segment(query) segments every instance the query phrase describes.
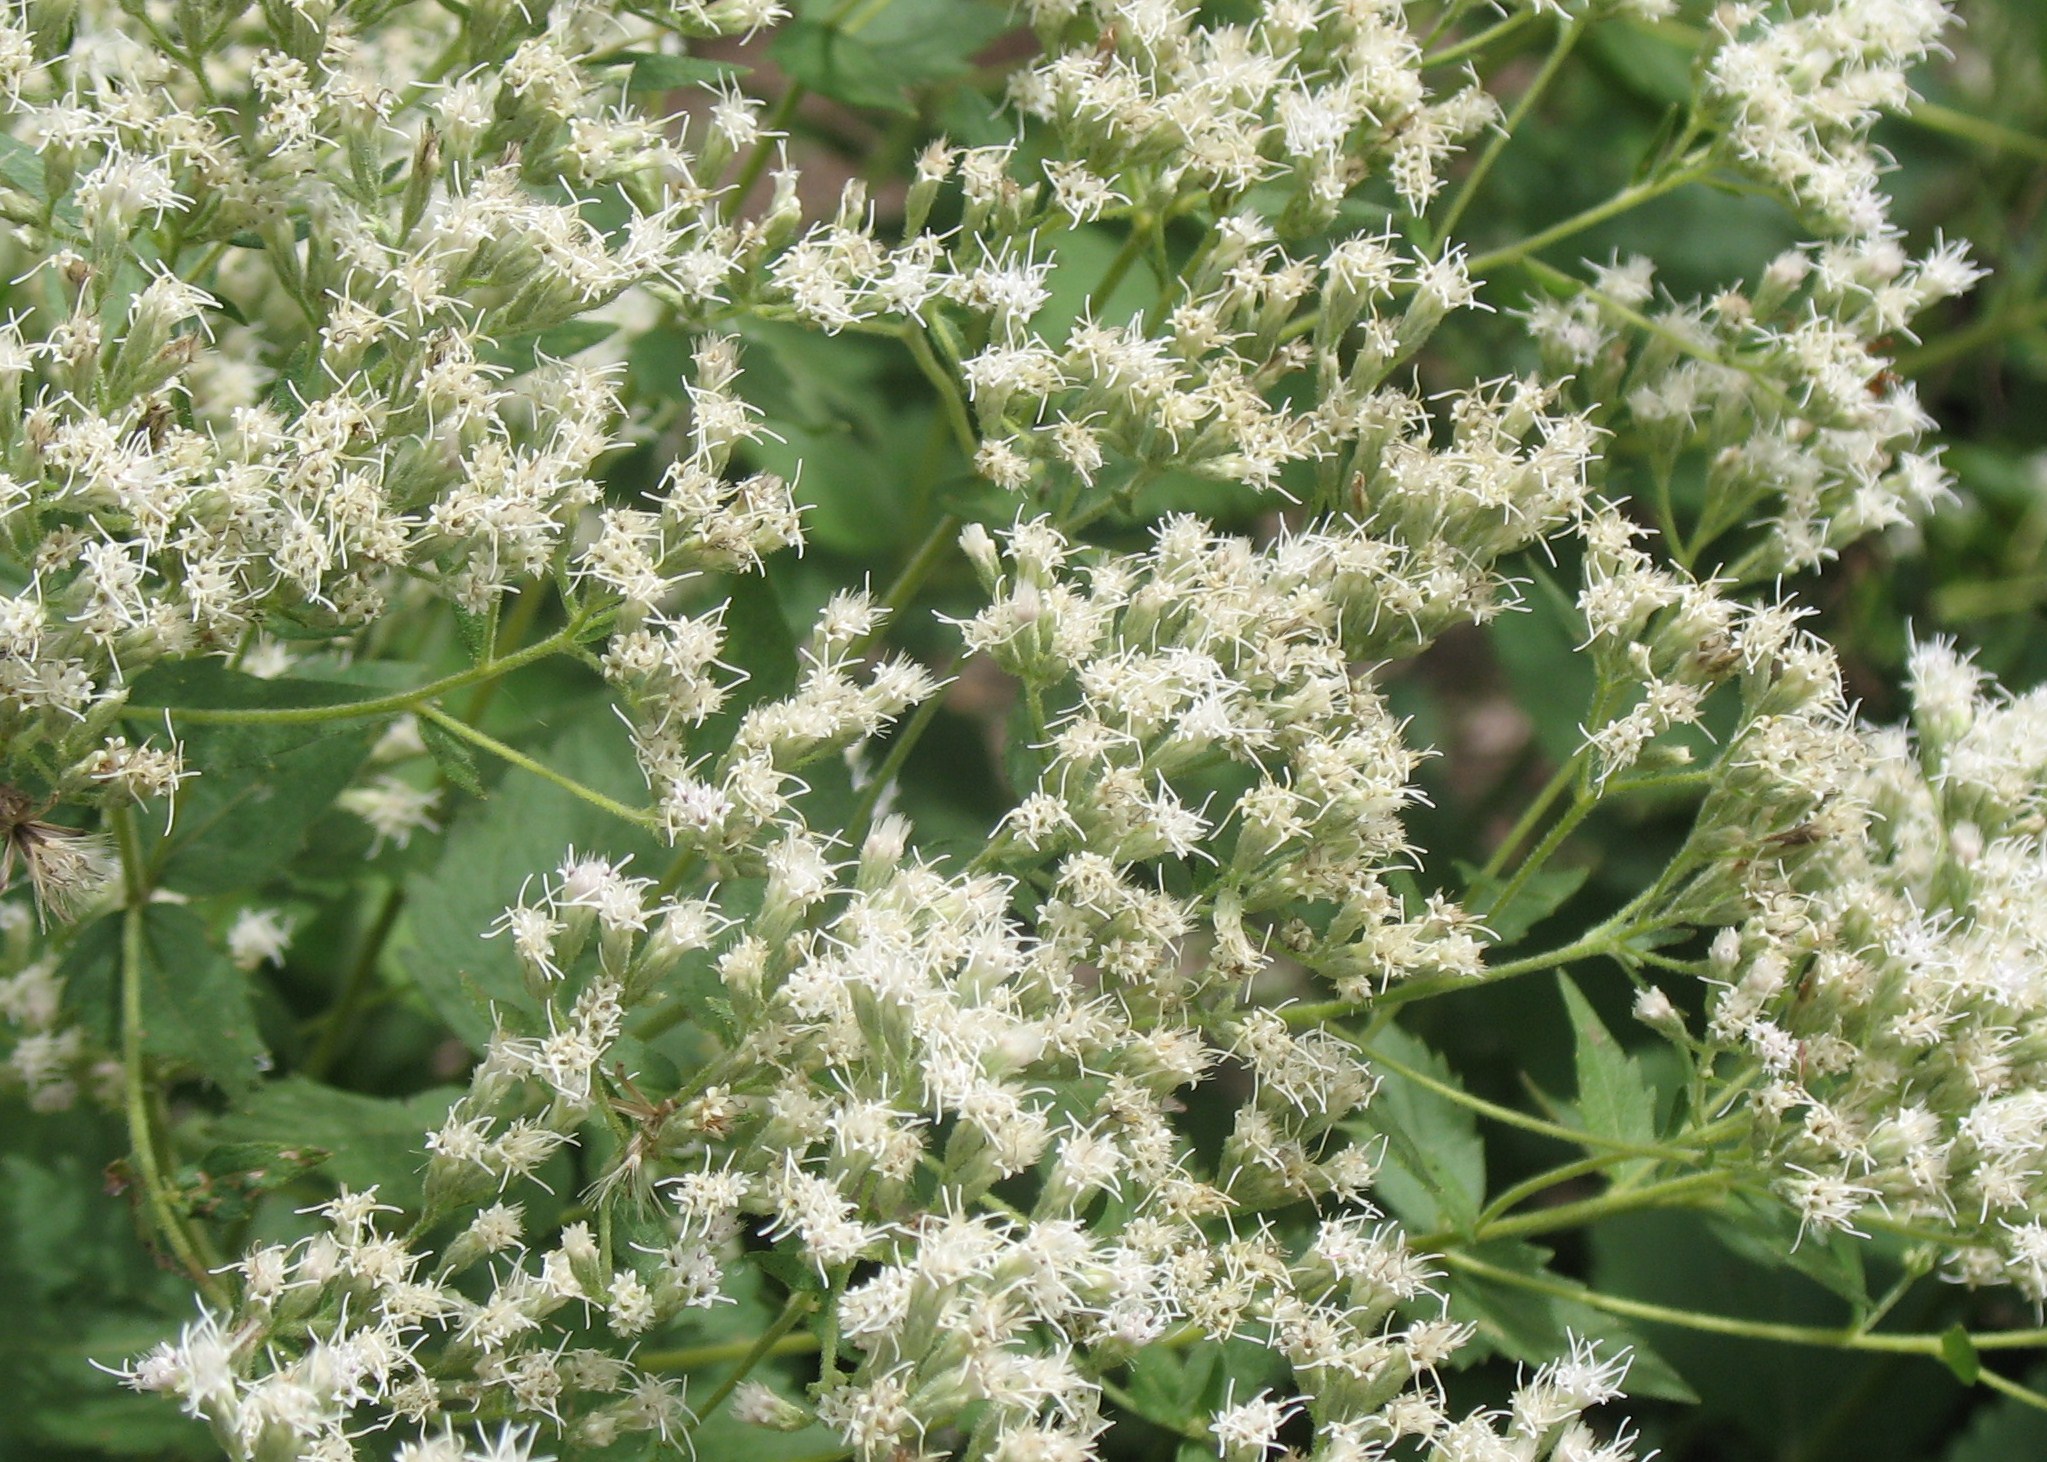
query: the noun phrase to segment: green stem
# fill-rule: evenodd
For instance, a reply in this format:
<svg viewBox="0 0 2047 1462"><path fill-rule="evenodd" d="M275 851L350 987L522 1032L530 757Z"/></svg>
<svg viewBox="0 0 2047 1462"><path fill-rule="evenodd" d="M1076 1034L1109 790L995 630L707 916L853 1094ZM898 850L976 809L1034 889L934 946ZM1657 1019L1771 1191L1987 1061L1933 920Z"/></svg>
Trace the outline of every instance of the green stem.
<svg viewBox="0 0 2047 1462"><path fill-rule="evenodd" d="M589 627L587 620L576 619L555 634L511 655L439 679L415 689L358 701L302 707L184 708L130 703L122 712L126 717L154 719L168 711L174 720L190 724L311 724L324 721L394 715L420 709L425 703L458 689L488 681L573 647Z"/></svg>
<svg viewBox="0 0 2047 1462"><path fill-rule="evenodd" d="M1626 1152L1606 1151L1595 1153L1534 1175L1504 1190L1491 1200L1479 1214L1476 1227L1484 1232L1526 1200L1574 1179L1587 1176L1619 1163L1642 1160Z"/></svg>
<svg viewBox="0 0 2047 1462"><path fill-rule="evenodd" d="M1507 907L1586 818L1595 804L1577 799L1523 861L1497 896L1489 901L1482 913Z"/></svg>
<svg viewBox="0 0 2047 1462"><path fill-rule="evenodd" d="M117 805L109 813L120 856L125 895L122 929L121 988L121 1040L124 1106L136 1173L143 1187L144 1203L153 1225L209 1306L225 1313L232 1310L232 1298L213 1272L221 1261L174 1201L167 1182L160 1150L161 1133L153 1114L145 1048L143 977L146 938L145 923L150 894L139 838L131 812Z"/></svg>
<svg viewBox="0 0 2047 1462"><path fill-rule="evenodd" d="M644 1352L636 1357L636 1364L646 1370L658 1372L688 1372L743 1359L752 1354L761 1339L757 1336L736 1341ZM816 1352L819 1344L816 1334L804 1332L797 1334L787 1334L774 1338L763 1353L763 1358Z"/></svg>
<svg viewBox="0 0 2047 1462"><path fill-rule="evenodd" d="M1558 796L1569 787L1583 754L1582 750L1563 762L1494 850L1474 882L1489 880L1497 877L1513 853L1540 822Z"/></svg>
<svg viewBox="0 0 2047 1462"><path fill-rule="evenodd" d="M2035 1409L2047 1411L2047 1395L2009 1379L1987 1368L1978 1368L1976 1379L1981 1384Z"/></svg>
<svg viewBox="0 0 2047 1462"><path fill-rule="evenodd" d="M1455 63L1481 51L1509 35L1520 30L1541 12L1536 8L1530 7L1519 10L1483 30L1422 57L1421 67L1425 70Z"/></svg>
<svg viewBox="0 0 2047 1462"><path fill-rule="evenodd" d="M1923 99L1913 101L1906 115L1909 120L1924 128L1984 147L1994 153L2012 152L2036 162L2047 162L2047 139Z"/></svg>
<svg viewBox="0 0 2047 1462"><path fill-rule="evenodd" d="M916 321L904 326L899 333L915 358L920 369L938 392L942 407L960 448L971 462L979 451L980 442L963 397L952 375L937 357L923 328Z"/></svg>
<svg viewBox="0 0 2047 1462"><path fill-rule="evenodd" d="M498 662L500 647L518 645L525 638L547 597L547 580L532 581L520 594L511 614L497 627L485 658L493 663ZM502 676L480 682L468 703L464 718L472 724L480 722L502 683Z"/></svg>
<svg viewBox="0 0 2047 1462"><path fill-rule="evenodd" d="M1584 31L1586 19L1581 16L1565 23L1560 27L1557 39L1543 65L1524 89L1515 106L1463 180L1435 234L1438 245L1449 238L1518 128L1530 113L1553 81Z"/></svg>
<svg viewBox="0 0 2047 1462"><path fill-rule="evenodd" d="M1686 164L1660 177L1627 187L1604 202L1514 243L1473 258L1468 265L1471 275L1482 276L1527 257L1676 189L1707 176L1712 169L1701 154L1693 154Z"/></svg>
<svg viewBox="0 0 2047 1462"><path fill-rule="evenodd" d="M1668 1206L1687 1206L1698 1198L1719 1194L1736 1185L1736 1177L1731 1171L1719 1170L1689 1174L1638 1188L1618 1188L1589 1199L1560 1204L1475 1227L1471 1239L1482 1241L1519 1237L1581 1227L1615 1215ZM1413 1241L1415 1247L1437 1252L1463 1236L1450 1232L1423 1235Z"/></svg>
<svg viewBox="0 0 2047 1462"><path fill-rule="evenodd" d="M313 1048L301 1066L302 1073L315 1079L324 1079L333 1069L366 1005L382 952L406 902L403 884L394 884L387 892L340 995L324 1019Z"/></svg>
<svg viewBox="0 0 2047 1462"><path fill-rule="evenodd" d="M1508 1269L1451 1249L1437 1255L1448 1266L1502 1284L1583 1303L1616 1316L1733 1337L1846 1350L1941 1357L1949 1339L1942 1334L1870 1332L1855 1326L1827 1327L1752 1320L1684 1309L1608 1295L1560 1280ZM1967 1337L1975 1350L2032 1349L2047 1344L2047 1328L1975 1333Z"/></svg>
<svg viewBox="0 0 2047 1462"><path fill-rule="evenodd" d="M1694 1152L1654 1145L1636 1144L1552 1122L1481 1098L1368 1046L1359 1047L1369 1063L1384 1068L1438 1096L1496 1122L1579 1147L1599 1149L1618 1158L1642 1158L1670 1161L1688 1160L1696 1156Z"/></svg>
<svg viewBox="0 0 2047 1462"><path fill-rule="evenodd" d="M733 1370L725 1376L698 1413L697 1418L686 1430L685 1436L691 1435L702 1422L716 1412L751 1371L774 1350L776 1344L800 1321L816 1308L816 1297L807 1293L792 1295L773 1325L759 1336L740 1358Z"/></svg>
<svg viewBox="0 0 2047 1462"><path fill-rule="evenodd" d="M642 828L652 828L656 821L648 812L632 808L555 770L431 705L419 705L416 714L512 765L550 782L589 804Z"/></svg>

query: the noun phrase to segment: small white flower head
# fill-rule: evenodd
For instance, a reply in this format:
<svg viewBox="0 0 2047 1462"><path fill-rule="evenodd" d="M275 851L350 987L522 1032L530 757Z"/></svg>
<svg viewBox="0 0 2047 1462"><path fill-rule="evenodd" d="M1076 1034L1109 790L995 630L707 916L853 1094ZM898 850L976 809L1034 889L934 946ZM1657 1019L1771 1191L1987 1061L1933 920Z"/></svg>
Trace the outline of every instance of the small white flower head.
<svg viewBox="0 0 2047 1462"><path fill-rule="evenodd" d="M1246 1402L1227 1406L1215 1414L1209 1426L1224 1462L1260 1462L1280 1450L1280 1431L1287 1421L1302 1411L1305 1403L1299 1398L1284 1401L1273 1399L1267 1391L1262 1391Z"/></svg>
<svg viewBox="0 0 2047 1462"><path fill-rule="evenodd" d="M367 786L347 789L337 799L337 805L367 822L375 834L369 855L375 857L387 841L401 848L408 846L412 835L420 830L439 831L439 825L433 814L439 799L439 790L418 788L394 776L384 775Z"/></svg>
<svg viewBox="0 0 2047 1462"><path fill-rule="evenodd" d="M268 908L245 908L239 912L227 935L228 953L236 967L250 972L264 964L281 965L284 953L290 942L292 932L290 922L279 910Z"/></svg>

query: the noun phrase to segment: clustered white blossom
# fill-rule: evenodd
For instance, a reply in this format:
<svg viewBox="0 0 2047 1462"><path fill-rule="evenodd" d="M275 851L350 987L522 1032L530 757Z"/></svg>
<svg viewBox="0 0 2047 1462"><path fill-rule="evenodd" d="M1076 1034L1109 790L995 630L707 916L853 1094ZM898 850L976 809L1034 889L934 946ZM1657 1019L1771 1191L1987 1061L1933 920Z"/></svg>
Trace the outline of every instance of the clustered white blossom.
<svg viewBox="0 0 2047 1462"><path fill-rule="evenodd" d="M1708 862L1683 900L1699 923L1723 922L1704 972L1715 988L1704 1029L1687 1037L1754 1118L1755 1145L1807 1231L1820 1234L1886 1224L1937 1236L1953 1276L1971 1284L2009 1283L2035 1303L2047 1298L2047 1193L2040 1156L2047 1148L2047 988L2047 935L2037 891L2047 866L2047 695L2003 696L1948 643L1926 640L1912 653L1910 725L1877 729L1855 723L1834 683L1799 707L1758 708L1730 748L1700 826L1749 855Z"/></svg>
<svg viewBox="0 0 2047 1462"><path fill-rule="evenodd" d="M205 768L125 703L151 665L211 657L277 680L314 639L361 649L380 621L439 603L486 625L513 596L561 595L561 645L602 676L628 726L647 792L625 815L673 849L672 871L573 849L490 927L524 976L426 1150L417 1212L347 1189L225 1275L228 1298L120 1373L205 1421L232 1458L511 1462L642 1434L685 1447L702 1419L638 1343L778 1276L798 1317L828 1310L816 1382L794 1397L755 1377L732 1394L748 1424L831 1427L863 1462L964 1452L1001 1462L1099 1456L1107 1376L1147 1348L1251 1340L1287 1379L1212 1407L1200 1434L1222 1457L1627 1462L1633 1443L1582 1418L1619 1393L1626 1360L1584 1345L1523 1377L1504 1409L1455 1415L1434 1378L1471 1337L1446 1311L1433 1262L1371 1204L1378 1156L1358 1122L1381 1080L1349 1038L1266 1003L1275 986L1359 1009L1397 987L1483 980L1491 932L1452 897L1417 894L1405 813L1421 755L1382 693L1384 667L1515 606L1523 550L1569 556L1600 695L1583 728L1589 794L1674 762L1722 686L1741 703L1692 842L1639 906L1671 924L1715 928L1705 1031L1650 992L1641 1009L1746 1113L1756 1166L1812 1232L1882 1216L1947 1235L1954 1274L2047 1300L2047 927L2028 893L2047 869L2047 698L2002 699L1947 648L1918 652L1912 732L1862 729L1795 602L1750 591L1928 509L1947 489L1912 389L1886 373L1885 342L1978 275L1955 245L1912 259L1889 224L1867 131L1946 20L1936 0L1722 6L1703 68L1715 159L1751 169L1829 231L1703 303L1659 296L1649 261L1617 259L1524 310L1541 369L1439 390L1410 368L1437 329L1483 304L1467 251L1422 227L1461 150L1505 115L1475 68L1434 69L1401 0L1269 0L1232 25L1170 0L1026 0L1042 48L1010 80L1022 142L925 150L891 235L859 182L815 218L755 99L727 85L687 126L624 106L609 63L784 19L766 0L614 5L177 7L177 45L103 0L0 11L10 312L0 323L0 718L7 838L59 916L102 897L106 852L10 785L93 806L167 800ZM1017 801L971 861L929 859L874 787L845 826L812 826L804 769L866 748L941 690L945 675L877 646L898 606L862 590L833 594L798 641L793 684L740 701L721 583L804 543L799 486L754 464L774 425L746 396L741 327L748 318L903 339L956 407L956 445L1005 509L954 534L983 596L951 629L1013 692ZM0 904L0 1011L15 1032L4 1073L40 1109L61 1109L111 1078L24 903ZM1063 237L1111 219L1142 249L1197 215L1206 235L1146 313L1052 309ZM339 805L395 847L440 828L447 789L409 776L432 727L395 717ZM657 422L565 324L650 319L691 346L678 404ZM1273 513L1254 535L1141 505L1169 473L1249 488ZM217 920L227 959L249 973L285 960L302 919L266 900ZM701 1061L651 1097L637 1084L655 1034L688 1021ZM1704 517L1642 526L1683 462L1702 469ZM609 490L606 464L629 443L661 454L650 492ZM1181 1113L1220 1102L1233 1113L1218 1152L1202 1153ZM1618 433L1647 442L1642 481L1601 460ZM576 1218L529 1224L526 1205L566 1182ZM756 215L736 195L775 156L772 195Z"/></svg>

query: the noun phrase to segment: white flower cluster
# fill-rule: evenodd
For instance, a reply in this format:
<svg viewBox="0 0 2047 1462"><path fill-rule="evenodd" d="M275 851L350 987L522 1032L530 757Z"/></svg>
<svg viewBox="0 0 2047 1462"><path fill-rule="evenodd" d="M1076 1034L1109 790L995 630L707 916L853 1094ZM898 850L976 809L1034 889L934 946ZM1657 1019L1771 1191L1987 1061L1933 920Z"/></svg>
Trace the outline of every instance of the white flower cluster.
<svg viewBox="0 0 2047 1462"><path fill-rule="evenodd" d="M1861 728L1832 694L1793 714L1757 714L1735 744L1700 824L1747 856L1721 856L1689 899L1705 917L1732 916L1712 946L1708 976L1717 986L1700 1050L1755 1116L1755 1143L1808 1229L1821 1232L1885 1223L1940 1242L1954 1276L1973 1284L2010 1283L2035 1302L2047 1299L2047 1190L2041 1158L2047 1138L2047 929L2037 892L2047 863L2047 695L2000 696L1952 646L1930 640L1913 651L1910 727Z"/></svg>
<svg viewBox="0 0 2047 1462"><path fill-rule="evenodd" d="M1010 92L1022 112L1050 124L1062 163L1047 170L1063 209L1087 217L1112 197L1163 214L1189 195L1207 195L1222 213L1256 187L1273 194L1269 212L1292 234L1332 223L1345 196L1370 176L1388 176L1404 205L1419 214L1441 186L1441 170L1463 142L1499 117L1499 103L1471 76L1450 96L1434 100L1422 76L1422 50L1397 0L1352 0L1338 5L1292 0L1263 4L1250 24L1198 24L1195 7L1174 3L1103 4L1095 0L1029 0L1025 7L1047 47L1044 59L1017 74Z"/></svg>
<svg viewBox="0 0 2047 1462"><path fill-rule="evenodd" d="M1727 288L1709 301L1680 301L1656 294L1653 261L1636 258L1593 269L1594 282L1562 300L1543 299L1529 310L1529 324L1551 372L1575 378L1569 390L1607 431L1638 431L1645 439L1654 495L1667 506L1683 466L1698 464L1704 509L1687 529L1665 520L1674 547L1696 561L1725 540L1729 575L1746 585L1817 567L1857 538L1921 518L1949 493L1949 475L1919 441L1931 425L1911 384L1888 371L1889 351L1921 312L1967 291L1981 275L1962 246L1943 242L1915 261L1894 238L1880 237L1809 246L1777 256L1749 289Z"/></svg>
<svg viewBox="0 0 2047 1462"><path fill-rule="evenodd" d="M1008 912L1016 886L986 874L948 876L906 853L901 823L885 821L847 867L798 834L772 849L764 903L744 927L703 899L658 899L620 864L575 855L502 921L544 1014L525 1033L499 1032L429 1147L425 1224L448 1232L437 1255L381 1226L374 1193L344 1194L323 1208L324 1233L245 1256L234 1314L211 1313L126 1369L130 1385L174 1394L238 1455L348 1456L347 1421L364 1406L423 1434L400 1458L427 1458L445 1419L479 1411L546 1425L572 1444L601 1444L632 1431L682 1437L695 1425L674 1383L619 1359L615 1348L693 1308L727 1300L749 1227L834 1284L835 1354L810 1408L757 1387L739 1396L740 1414L767 1425L831 1425L863 1459L893 1458L971 1410L994 1455L1020 1462L1088 1456L1104 1424L1096 1375L1149 1345L1249 1338L1286 1358L1300 1398L1222 1407L1212 1425L1227 1457L1264 1457L1288 1415L1307 1409L1331 1458L1364 1458L1411 1437L1442 1462L1493 1455L1626 1458L1624 1442L1599 1452L1577 1416L1617 1393L1621 1368L1582 1353L1529 1378L1506 1415L1450 1418L1426 1379L1469 1334L1442 1316L1427 1263L1360 1199L1372 1162L1336 1135L1375 1084L1347 1043L1252 1009L1230 1017L1224 1047L1094 979L1058 936L1027 937ZM682 1090L650 1107L608 1077L627 1007L666 985L685 959L715 968L729 1034ZM644 1219L629 1250L578 1222L529 1247L519 1195L596 1119L617 1135L594 1193L637 1194ZM1227 1064L1248 1072L1256 1090L1217 1169L1206 1171L1170 1117L1190 1090ZM1297 1251L1250 1218L1261 1208L1332 1189L1344 1199ZM1030 1172L1038 1193L1027 1213L996 1197L995 1186Z"/></svg>
<svg viewBox="0 0 2047 1462"><path fill-rule="evenodd" d="M1585 719L1579 803L1682 762L1717 690L1740 700L1694 839L1630 910L1647 929L1718 928L1704 1032L1652 997L1642 1008L1749 1119L1747 1161L1817 1233L1885 1219L1944 1236L1955 1273L2047 1300L2047 926L2028 895L2047 867L2047 698L2001 699L1952 651L1919 651L1913 734L1858 729L1831 655L1762 584L1923 512L1947 490L1915 394L1885 369L1888 339L1977 278L1959 247L1908 256L1889 226L1867 130L1946 20L1936 0L1722 6L1700 70L1723 153L1820 218L1831 234L1704 303L1659 296L1649 261L1618 260L1525 311L1541 371L1446 387L1413 364L1434 333L1482 308L1467 253L1426 218L1459 149L1506 114L1473 70L1433 66L1401 0L1266 0L1227 24L1180 0L1024 0L1043 47L1012 73L1020 142L923 150L889 241L860 182L817 218L786 155L757 217L740 206L784 141L735 88L682 127L620 104L620 69L783 18L767 0L173 7L171 16L86 0L0 11L0 258L22 291L0 327L0 815L47 912L80 913L108 880L107 850L12 785L98 806L168 797L205 767L116 731L132 681L153 664L211 657L278 678L305 637L379 655L375 631L406 615L491 624L506 595L563 617L552 642L618 701L648 792L632 807L590 791L432 704L447 683L352 708L396 720L337 804L396 846L437 827L442 796L387 770L456 731L671 844L667 871L574 850L487 930L517 963L463 1092L429 1135L415 1223L373 1190L343 1193L241 1257L198 1320L120 1373L204 1420L235 1462L345 1462L387 1442L401 1462L528 1462L536 1448L688 1447L701 1423L647 1338L777 1283L820 1358L800 1396L749 1380L731 1398L745 1423L833 1429L861 1461L1073 1462L1100 1455L1119 1366L1198 1344L1251 1341L1285 1380L1209 1401L1179 1429L1233 1462L1298 1451L1324 1462L1627 1462L1583 1417L1618 1394L1624 1362L1580 1345L1522 1378L1503 1409L1455 1414L1434 1376L1467 1343L1426 1256L1370 1203L1380 1157L1359 1121L1382 1080L1350 1037L1266 998L1318 989L1338 1012L1485 980L1492 933L1417 868L1404 820L1421 756L1385 697L1385 668L1514 605L1518 555L1568 558L1599 692ZM913 593L823 592L786 684L745 687L730 582L805 541L797 486L758 464L775 425L742 394L740 339L757 323L899 343L939 396L939 439L984 481L912 564L963 551L982 597L948 624L1001 701L1015 803L961 865L929 858L859 760L863 746L939 693L942 675L877 646ZM3 1073L43 1110L120 1079L137 1142L154 1144L139 1032L117 1071L65 1019L62 967L20 904L0 904L0 1014L17 1030ZM676 400L648 410L575 324L675 332L691 359ZM234 971L280 963L301 915L255 893L210 919ZM1269 515L1242 531L1146 507L1147 488L1224 482ZM1067 286L1076 230L1106 219L1129 233L1084 308ZM857 768L843 825L800 774L839 753ZM130 846L123 933L144 929L153 874ZM1140 262L1159 288L1144 313L1106 313ZM626 444L652 456L644 492L608 480Z"/></svg>
<svg viewBox="0 0 2047 1462"><path fill-rule="evenodd" d="M643 285L667 289L700 236L724 227L693 169L718 164L625 112L582 62L619 24L607 6L554 7L545 26L465 27L453 15L407 5L366 28L323 10L273 32L261 19L221 18L200 55L142 41L119 9L87 5L75 15L10 8L0 20L18 52L53 57L6 78L7 139L41 176L39 195L7 194L16 229L0 250L19 287L0 330L0 538L29 572L0 596L0 733L13 753L156 796L176 783L98 742L135 674L154 660L235 651L273 624L336 632L369 624L409 595L433 591L474 612L573 553L573 572L629 596L658 587L662 555L638 578L650 528L620 523L578 549L577 518L600 498L592 467L612 445L621 407L608 372L547 357L548 331ZM754 484L767 518L746 545L779 547L777 492ZM539 342L540 363L509 381L508 342ZM710 19L758 24L774 6L719 5ZM433 54L464 65L442 84L393 85L388 79L440 75ZM203 289L171 270L206 248ZM577 192L602 198L616 218L599 223ZM65 49L52 26L89 36Z"/></svg>
<svg viewBox="0 0 2047 1462"><path fill-rule="evenodd" d="M1881 189L1881 158L1867 137L1882 110L1902 108L1912 97L1905 75L1933 50L1953 17L1944 0L1826 0L1814 5L1774 4L1761 0L1731 0L1713 10L1714 47L1707 68L1709 95L1728 110L1730 122L1724 145L1749 168L1782 190L1832 231L1877 238L1889 232L1889 201Z"/></svg>

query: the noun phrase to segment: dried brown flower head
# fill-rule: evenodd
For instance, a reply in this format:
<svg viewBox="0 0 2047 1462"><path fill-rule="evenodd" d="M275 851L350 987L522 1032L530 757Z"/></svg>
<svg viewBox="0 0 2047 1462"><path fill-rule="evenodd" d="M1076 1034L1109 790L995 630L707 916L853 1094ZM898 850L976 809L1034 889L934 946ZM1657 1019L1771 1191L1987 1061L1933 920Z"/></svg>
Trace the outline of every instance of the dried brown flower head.
<svg viewBox="0 0 2047 1462"><path fill-rule="evenodd" d="M39 805L15 787L0 785L0 890L10 883L17 858L25 866L41 918L46 923L51 913L64 922L72 921L115 874L115 858L104 836L43 820L49 803Z"/></svg>

